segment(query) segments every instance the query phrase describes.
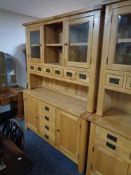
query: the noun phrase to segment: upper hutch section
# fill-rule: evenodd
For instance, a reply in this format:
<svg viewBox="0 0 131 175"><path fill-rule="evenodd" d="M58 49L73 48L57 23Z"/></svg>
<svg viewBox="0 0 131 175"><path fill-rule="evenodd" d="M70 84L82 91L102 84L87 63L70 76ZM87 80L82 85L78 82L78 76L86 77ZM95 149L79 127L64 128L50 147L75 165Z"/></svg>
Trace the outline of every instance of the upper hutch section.
<svg viewBox="0 0 131 175"><path fill-rule="evenodd" d="M95 111L95 105L97 89L96 84L98 77L98 60L100 59L101 41L101 29L103 16L102 13L102 6L98 6L83 10L45 19L25 24L26 28L27 43L26 46L28 62L28 89L42 88L46 88L74 97L76 101L81 99L87 107L87 111L91 112Z"/></svg>
<svg viewBox="0 0 131 175"><path fill-rule="evenodd" d="M96 27L99 27L100 13L101 6L98 6L93 8L85 10L78 12L71 13L64 15L51 18L48 18L44 20L41 20L37 22L26 24L27 34L27 56L29 61L31 62L35 62L52 65L65 66L70 66L86 68L90 68L91 66L91 60L93 59L92 54L93 45L95 34ZM95 24L96 21L96 26Z"/></svg>
<svg viewBox="0 0 131 175"><path fill-rule="evenodd" d="M107 9L106 13L110 14L106 17L106 21L110 21L106 27L105 25L106 31L108 34L106 33L108 37L107 38L108 51L107 52L107 69L112 70L124 71L128 71L131 72L131 3L130 1L126 2L125 0L125 2L118 4L112 5L111 8L107 8Z"/></svg>

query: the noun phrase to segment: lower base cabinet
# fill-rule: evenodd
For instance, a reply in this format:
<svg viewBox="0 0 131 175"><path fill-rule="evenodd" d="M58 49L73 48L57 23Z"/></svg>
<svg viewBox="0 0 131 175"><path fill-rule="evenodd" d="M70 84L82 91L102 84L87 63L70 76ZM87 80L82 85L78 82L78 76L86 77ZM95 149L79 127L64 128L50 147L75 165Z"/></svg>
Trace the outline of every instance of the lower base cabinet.
<svg viewBox="0 0 131 175"><path fill-rule="evenodd" d="M78 169L80 173L84 172L85 165L86 159L86 150L88 134L88 122L85 120L79 117L73 115L69 113L55 107L42 101L41 101L35 97L31 97L30 95L24 94L25 117L25 119L27 128L31 129L44 139L50 144L56 148L64 154L78 165Z"/></svg>
<svg viewBox="0 0 131 175"><path fill-rule="evenodd" d="M86 175L131 175L131 141L122 137L112 132L94 124L92 124L91 127L90 139L89 148L88 158L87 171ZM127 143L127 147L126 145Z"/></svg>
<svg viewBox="0 0 131 175"><path fill-rule="evenodd" d="M79 118L65 112L60 110L58 110L57 123L57 141L57 145L61 151L62 152L67 155L68 155L70 159L71 159L75 162L78 163L79 146L80 130L80 125Z"/></svg>

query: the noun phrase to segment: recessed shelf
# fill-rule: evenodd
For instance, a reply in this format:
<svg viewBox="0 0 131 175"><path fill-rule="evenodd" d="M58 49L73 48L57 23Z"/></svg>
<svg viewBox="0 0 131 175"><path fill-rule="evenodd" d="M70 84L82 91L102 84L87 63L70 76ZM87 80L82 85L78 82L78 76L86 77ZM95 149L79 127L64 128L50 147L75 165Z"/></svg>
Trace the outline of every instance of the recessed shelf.
<svg viewBox="0 0 131 175"><path fill-rule="evenodd" d="M70 43L70 46L87 46L89 44L85 43Z"/></svg>
<svg viewBox="0 0 131 175"><path fill-rule="evenodd" d="M118 42L116 43L131 43L131 38L127 38L123 39L118 39Z"/></svg>
<svg viewBox="0 0 131 175"><path fill-rule="evenodd" d="M34 47L38 47L42 45L40 44L32 44L29 46Z"/></svg>
<svg viewBox="0 0 131 175"><path fill-rule="evenodd" d="M62 47L64 45L60 43L50 43L45 45L48 47Z"/></svg>

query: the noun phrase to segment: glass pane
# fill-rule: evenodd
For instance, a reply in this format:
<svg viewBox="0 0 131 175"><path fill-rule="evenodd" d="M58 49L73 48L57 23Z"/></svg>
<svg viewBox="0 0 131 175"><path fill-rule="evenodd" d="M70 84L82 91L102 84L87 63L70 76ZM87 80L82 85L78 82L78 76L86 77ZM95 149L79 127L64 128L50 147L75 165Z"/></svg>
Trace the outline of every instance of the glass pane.
<svg viewBox="0 0 131 175"><path fill-rule="evenodd" d="M118 38L131 38L131 14L128 14L124 15L119 15L118 18Z"/></svg>
<svg viewBox="0 0 131 175"><path fill-rule="evenodd" d="M35 47L31 47L31 58L38 58L39 60L40 56L40 47L38 46L33 46Z"/></svg>
<svg viewBox="0 0 131 175"><path fill-rule="evenodd" d="M131 14L127 14L123 15L119 15L118 18L118 26L117 39L115 55L115 64L120 64L131 65Z"/></svg>
<svg viewBox="0 0 131 175"><path fill-rule="evenodd" d="M70 43L87 43L88 39L89 27L89 21L88 23L76 24L70 25L69 28L69 39Z"/></svg>
<svg viewBox="0 0 131 175"><path fill-rule="evenodd" d="M121 44L117 44L116 48L115 61L116 64L120 64L131 65L131 43L119 43Z"/></svg>
<svg viewBox="0 0 131 175"><path fill-rule="evenodd" d="M87 46L70 46L69 51L69 61L76 62L84 62L84 64L87 60Z"/></svg>
<svg viewBox="0 0 131 175"><path fill-rule="evenodd" d="M30 42L31 46L33 44L40 44L40 31L33 31L31 32L30 33Z"/></svg>

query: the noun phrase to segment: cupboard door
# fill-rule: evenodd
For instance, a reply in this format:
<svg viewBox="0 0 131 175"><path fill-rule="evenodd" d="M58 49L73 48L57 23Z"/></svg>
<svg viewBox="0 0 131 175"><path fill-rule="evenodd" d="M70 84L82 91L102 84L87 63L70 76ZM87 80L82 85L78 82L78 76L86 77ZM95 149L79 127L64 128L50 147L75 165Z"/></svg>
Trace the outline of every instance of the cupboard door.
<svg viewBox="0 0 131 175"><path fill-rule="evenodd" d="M77 163L78 161L78 155L79 137L80 129L78 117L76 117L70 114L60 110L58 111L57 122L57 143L58 147L60 150L62 152L68 157L73 160L73 161Z"/></svg>
<svg viewBox="0 0 131 175"><path fill-rule="evenodd" d="M87 17L78 19L70 20L66 22L67 27L65 28L67 29L66 38L65 48L66 52L66 64L69 65L81 67L90 67L91 51L92 44L93 26L93 16L89 17Z"/></svg>
<svg viewBox="0 0 131 175"><path fill-rule="evenodd" d="M128 163L121 158L121 157L115 155L117 154L113 153L112 153L107 150L101 146L96 145L94 149L94 154L93 158L94 157L92 169L92 174L95 175L127 175Z"/></svg>
<svg viewBox="0 0 131 175"><path fill-rule="evenodd" d="M41 26L36 26L38 27L33 27L28 29L28 46L27 44L28 48L27 46L28 52L28 56L31 61L34 61L41 62L42 56L42 38L43 40L42 33L43 33L42 28Z"/></svg>
<svg viewBox="0 0 131 175"><path fill-rule="evenodd" d="M109 49L108 68L111 69L117 70L130 71L131 69L131 6L126 7L125 5L125 7L117 8L113 10L112 15L111 35L110 40Z"/></svg>
<svg viewBox="0 0 131 175"><path fill-rule="evenodd" d="M26 95L25 94L24 102L25 112L25 116L27 127L28 127L34 131L37 132L38 130L38 121L37 106L37 99L34 98L30 96Z"/></svg>

